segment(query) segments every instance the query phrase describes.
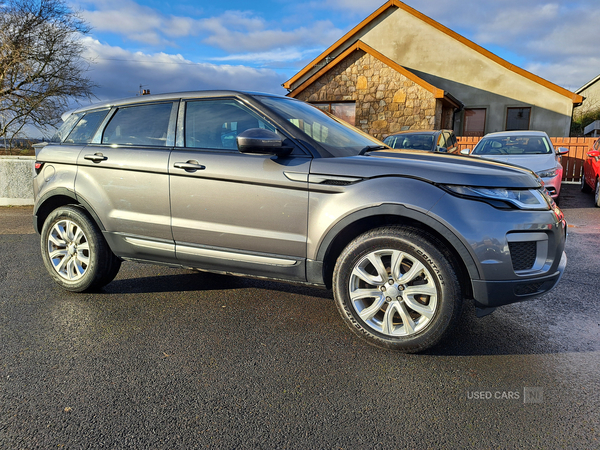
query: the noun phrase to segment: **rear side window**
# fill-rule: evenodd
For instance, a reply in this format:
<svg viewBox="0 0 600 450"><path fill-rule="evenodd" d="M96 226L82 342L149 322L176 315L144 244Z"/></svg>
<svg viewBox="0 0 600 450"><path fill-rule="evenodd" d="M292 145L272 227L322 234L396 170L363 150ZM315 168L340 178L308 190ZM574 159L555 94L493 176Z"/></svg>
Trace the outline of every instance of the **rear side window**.
<svg viewBox="0 0 600 450"><path fill-rule="evenodd" d="M70 133L74 126L79 120L83 116L82 112L77 114L71 114L62 124L54 135L50 140L50 142L57 143L63 142L66 136Z"/></svg>
<svg viewBox="0 0 600 450"><path fill-rule="evenodd" d="M127 107L119 108L103 132L102 143L105 144L136 145L149 146L167 146L167 137L172 107L172 102L167 103L139 105Z"/></svg>
<svg viewBox="0 0 600 450"><path fill-rule="evenodd" d="M85 144L91 142L92 139L96 131L106 116L109 110L105 110L88 112L77 124L65 140L64 143L79 144Z"/></svg>
<svg viewBox="0 0 600 450"><path fill-rule="evenodd" d="M275 131L275 129L245 107L236 101L227 99L228 100L214 100L192 101L186 103L185 122L185 147L198 148L232 150L237 150L237 135L248 129L255 128L261 128Z"/></svg>

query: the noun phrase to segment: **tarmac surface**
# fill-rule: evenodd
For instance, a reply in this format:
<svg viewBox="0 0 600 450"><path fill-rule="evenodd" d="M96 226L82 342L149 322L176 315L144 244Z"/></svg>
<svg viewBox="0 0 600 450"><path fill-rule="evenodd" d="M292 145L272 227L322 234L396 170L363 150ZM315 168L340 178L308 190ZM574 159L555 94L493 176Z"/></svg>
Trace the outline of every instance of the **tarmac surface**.
<svg viewBox="0 0 600 450"><path fill-rule="evenodd" d="M0 208L0 449L158 449L233 448L352 449L495 448L600 449L600 269L600 208L594 208L592 196L580 193L577 185L565 185L561 205L569 222L568 267L557 289L535 300L506 306L479 320L470 309L465 312L459 330L443 345L422 355L405 355L368 346L355 336L340 319L329 291L281 283L217 275L125 262L117 278L100 293L74 294L63 291L51 281L40 258L39 237L31 227L31 207Z"/></svg>

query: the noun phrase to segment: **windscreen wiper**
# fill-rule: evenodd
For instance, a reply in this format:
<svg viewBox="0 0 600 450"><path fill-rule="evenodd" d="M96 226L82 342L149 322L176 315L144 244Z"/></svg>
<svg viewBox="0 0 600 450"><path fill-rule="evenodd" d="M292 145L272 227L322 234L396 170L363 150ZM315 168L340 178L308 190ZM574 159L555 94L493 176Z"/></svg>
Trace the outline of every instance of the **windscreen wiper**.
<svg viewBox="0 0 600 450"><path fill-rule="evenodd" d="M367 146L362 149L359 153L359 155L363 155L367 152L373 151L376 150L381 150L388 149L389 147L385 145L373 145L371 146Z"/></svg>

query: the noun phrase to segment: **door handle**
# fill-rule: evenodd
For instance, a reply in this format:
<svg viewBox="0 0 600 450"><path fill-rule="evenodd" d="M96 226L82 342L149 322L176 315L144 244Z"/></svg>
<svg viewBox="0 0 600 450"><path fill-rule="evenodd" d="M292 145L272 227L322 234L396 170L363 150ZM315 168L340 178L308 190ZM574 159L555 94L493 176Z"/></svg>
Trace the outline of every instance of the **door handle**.
<svg viewBox="0 0 600 450"><path fill-rule="evenodd" d="M84 159L92 161L96 163L99 162L107 160L109 158L100 153L96 153L92 155L88 155L90 154L84 156Z"/></svg>
<svg viewBox="0 0 600 450"><path fill-rule="evenodd" d="M190 160L186 162L178 162L174 163L174 167L180 169L182 169L188 172L194 172L198 170L204 170L205 166L199 164L198 161L194 160Z"/></svg>

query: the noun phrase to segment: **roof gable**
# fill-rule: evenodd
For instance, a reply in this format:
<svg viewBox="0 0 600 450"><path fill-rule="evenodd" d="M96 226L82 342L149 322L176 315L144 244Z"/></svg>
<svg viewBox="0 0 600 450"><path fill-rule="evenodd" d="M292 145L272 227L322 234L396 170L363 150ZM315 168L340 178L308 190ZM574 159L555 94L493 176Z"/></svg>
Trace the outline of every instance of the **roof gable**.
<svg viewBox="0 0 600 450"><path fill-rule="evenodd" d="M290 97L296 97L315 81L337 65L340 62L353 52L361 50L379 60L426 90L432 93L435 98L443 99L458 106L461 104L443 90L436 87L427 82L375 50L371 47L361 41L356 42L333 60L323 67L289 94Z"/></svg>
<svg viewBox="0 0 600 450"><path fill-rule="evenodd" d="M600 81L600 75L598 75L598 76L587 83L583 86L579 88L576 92L578 94L580 94L587 89L599 81Z"/></svg>
<svg viewBox="0 0 600 450"><path fill-rule="evenodd" d="M327 56L349 44L352 46L352 41L356 40L356 36L388 12L391 8L395 9L400 8L419 19L498 64L503 67L540 85L564 96L572 100L573 103L581 103L584 99L579 95L546 80L519 67L514 65L441 24L398 0L390 0L383 5L352 29L300 71L289 80L282 85L286 88L291 89L292 85L300 80L312 70L316 66L324 61ZM296 87L292 92L304 85L309 80L305 80L301 85Z"/></svg>

